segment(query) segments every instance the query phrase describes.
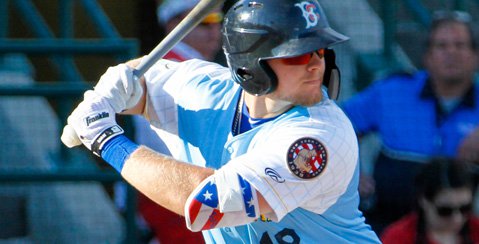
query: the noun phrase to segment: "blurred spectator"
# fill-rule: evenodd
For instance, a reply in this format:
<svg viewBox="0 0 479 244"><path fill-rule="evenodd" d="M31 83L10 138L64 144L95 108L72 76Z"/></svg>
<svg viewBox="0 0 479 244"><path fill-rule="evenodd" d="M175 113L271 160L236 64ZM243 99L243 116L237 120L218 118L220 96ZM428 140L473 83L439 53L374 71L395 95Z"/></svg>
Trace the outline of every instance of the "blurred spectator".
<svg viewBox="0 0 479 244"><path fill-rule="evenodd" d="M163 58L178 61L182 61L195 58L213 61L221 45L221 24L223 16L220 8L210 14L167 54ZM187 229L184 218L158 205L146 197L139 193L138 206L141 215L146 222L148 227L153 231L156 238L160 243L204 243L201 232L192 232ZM164 0L160 2L157 11L157 15L159 23L164 29L165 33L171 32L191 10L195 7L199 0ZM135 141L164 154L170 154L169 151L157 134L153 132L148 121L140 116L135 116L133 119L135 131Z"/></svg>
<svg viewBox="0 0 479 244"><path fill-rule="evenodd" d="M398 243L403 244L426 243L449 243L454 244L479 243L479 219L472 214L472 206L474 187L471 173L465 163L460 163L453 160L445 159L436 159L424 167L417 177L416 181L417 193L417 211L409 214L386 228L381 237L384 244L393 244Z"/></svg>
<svg viewBox="0 0 479 244"><path fill-rule="evenodd" d="M342 107L351 120L359 136L376 132L382 142L380 154L375 161L373 176L363 173L360 182L360 191L363 201L374 196L375 203L370 210L364 210L367 220L379 234L382 228L410 211L414 202L414 178L421 166L433 157L444 156L479 163L479 86L474 80L479 61L476 43L470 24L472 19L466 12L438 12L433 20L423 56L424 69L412 74L397 74L376 82L344 103Z"/></svg>

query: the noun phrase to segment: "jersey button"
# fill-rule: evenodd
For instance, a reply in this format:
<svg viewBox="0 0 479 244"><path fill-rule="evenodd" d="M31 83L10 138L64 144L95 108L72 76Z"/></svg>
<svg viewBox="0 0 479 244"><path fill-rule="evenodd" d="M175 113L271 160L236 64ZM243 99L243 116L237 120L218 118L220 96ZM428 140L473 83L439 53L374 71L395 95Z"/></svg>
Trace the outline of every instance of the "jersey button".
<svg viewBox="0 0 479 244"><path fill-rule="evenodd" d="M231 147L228 147L227 149L230 154L232 154L234 151L235 150Z"/></svg>

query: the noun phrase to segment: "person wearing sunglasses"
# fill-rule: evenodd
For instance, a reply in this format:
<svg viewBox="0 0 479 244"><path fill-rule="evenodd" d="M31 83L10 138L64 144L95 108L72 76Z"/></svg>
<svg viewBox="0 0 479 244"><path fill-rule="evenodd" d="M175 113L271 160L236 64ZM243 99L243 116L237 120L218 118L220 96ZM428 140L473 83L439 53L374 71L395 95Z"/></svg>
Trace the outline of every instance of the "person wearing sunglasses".
<svg viewBox="0 0 479 244"><path fill-rule="evenodd" d="M330 27L325 14L317 0L239 0L227 12L222 25L223 47L228 67L196 59L179 62L160 60L144 74L142 86L133 79L132 67L140 63L140 59L109 68L94 89L86 92L83 100L69 117L61 140L71 148L81 143L112 166L133 186L160 205L185 217L188 228L193 231L202 231L205 241L211 243L379 243L379 238L366 223L358 208L359 200L358 188L359 174L357 138L350 122L334 101L339 90L339 72L332 47L349 39ZM142 113L168 147L172 156L167 156L130 141L116 122L114 113Z"/></svg>
<svg viewBox="0 0 479 244"><path fill-rule="evenodd" d="M453 244L458 243L464 244L469 243L479 243L479 219L473 215L472 209L474 192L474 188L471 169L467 164L446 158L433 159L430 164L426 165L420 172L417 177L416 182L417 195L416 200L417 211L410 213L386 228L381 237L384 244L400 243L405 244L412 244L417 243L432 244L449 243Z"/></svg>
<svg viewBox="0 0 479 244"><path fill-rule="evenodd" d="M191 59L200 59L209 61L213 61L221 47L221 23L223 19L223 14L220 8L217 8L204 18L199 25L192 29L190 33L177 44L163 58L175 61L183 61ZM138 205L139 213L146 223L148 228L152 231L157 242L164 243L176 242L191 243L203 243L203 239L201 233L194 233L188 230L184 224L184 218L160 206L140 193L138 193ZM162 0L158 5L156 13L158 22L163 29L165 33L171 32L200 1L198 0ZM149 147L159 152L169 155L168 149L161 140L150 127L149 122L141 116L133 116L133 126L135 130L135 142Z"/></svg>
<svg viewBox="0 0 479 244"><path fill-rule="evenodd" d="M373 199L371 206L364 212L373 229L380 233L383 227L391 223L410 211L414 202L414 177L418 170L432 157L445 156L479 164L479 84L475 75L479 66L479 56L475 36L471 27L470 17L466 13L450 12L439 12L434 15L427 38L422 68L415 72L394 74L375 82L343 103L342 107L354 125L356 132L361 137L375 133L379 137L381 146L379 154L373 161L373 172L362 171L360 187L364 201Z"/></svg>

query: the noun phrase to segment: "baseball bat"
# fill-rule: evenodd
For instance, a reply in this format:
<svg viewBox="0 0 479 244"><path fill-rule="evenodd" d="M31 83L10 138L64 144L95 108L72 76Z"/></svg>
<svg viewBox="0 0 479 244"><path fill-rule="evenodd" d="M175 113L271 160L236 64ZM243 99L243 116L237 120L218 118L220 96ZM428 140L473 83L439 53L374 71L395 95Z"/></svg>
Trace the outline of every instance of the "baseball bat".
<svg viewBox="0 0 479 244"><path fill-rule="evenodd" d="M137 66L133 72L135 79L139 79L150 67L160 59L168 52L194 28L213 10L221 5L225 0L201 0L188 14L152 51L145 57L143 59L140 65Z"/></svg>
<svg viewBox="0 0 479 244"><path fill-rule="evenodd" d="M173 48L173 46L183 39L194 28L213 10L219 7L226 0L201 0L187 15L154 49L150 52L134 70L133 73L135 81L138 81L148 70L155 63ZM69 148L83 144L72 127L68 124L64 127L61 139L61 141Z"/></svg>

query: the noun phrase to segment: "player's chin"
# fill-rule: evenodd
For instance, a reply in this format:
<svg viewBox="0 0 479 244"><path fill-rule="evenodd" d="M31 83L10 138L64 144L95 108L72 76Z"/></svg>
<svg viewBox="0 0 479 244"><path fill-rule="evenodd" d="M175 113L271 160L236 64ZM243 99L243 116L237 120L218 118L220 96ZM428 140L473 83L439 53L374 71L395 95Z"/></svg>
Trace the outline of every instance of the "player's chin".
<svg viewBox="0 0 479 244"><path fill-rule="evenodd" d="M321 91L319 89L319 92L311 92L304 94L301 96L297 96L294 103L302 106L306 106L307 107L312 106L318 103L322 100L323 96Z"/></svg>

